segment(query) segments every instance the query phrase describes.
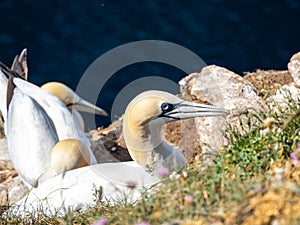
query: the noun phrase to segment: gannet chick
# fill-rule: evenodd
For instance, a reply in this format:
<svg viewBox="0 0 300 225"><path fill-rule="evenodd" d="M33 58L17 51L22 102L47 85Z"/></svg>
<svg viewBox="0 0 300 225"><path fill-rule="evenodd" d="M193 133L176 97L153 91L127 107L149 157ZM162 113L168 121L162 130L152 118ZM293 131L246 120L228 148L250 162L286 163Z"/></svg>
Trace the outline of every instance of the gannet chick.
<svg viewBox="0 0 300 225"><path fill-rule="evenodd" d="M73 90L64 84L63 83L55 82L49 82L41 86L41 88L49 92L57 97L72 111L73 115L77 120L82 130L84 131L84 122L81 116L76 110L85 112L94 113L100 115L107 116L108 114L102 109L92 104L78 96Z"/></svg>
<svg viewBox="0 0 300 225"><path fill-rule="evenodd" d="M174 121L179 120L203 116L213 116L224 115L228 113L227 111L213 106L194 103L192 102L185 101L169 93L161 91L147 91L134 98L129 104L126 109L123 122L123 132L126 145L132 158L142 166L150 171L155 171L161 167L165 167L171 170L179 170L186 164L186 160L181 152L164 142L161 136L161 129L163 124Z"/></svg>
<svg viewBox="0 0 300 225"><path fill-rule="evenodd" d="M55 175L74 169L90 165L90 160L89 152L87 148L83 143L78 140L74 139L66 139L57 143L53 148L51 152L51 168L55 171Z"/></svg>

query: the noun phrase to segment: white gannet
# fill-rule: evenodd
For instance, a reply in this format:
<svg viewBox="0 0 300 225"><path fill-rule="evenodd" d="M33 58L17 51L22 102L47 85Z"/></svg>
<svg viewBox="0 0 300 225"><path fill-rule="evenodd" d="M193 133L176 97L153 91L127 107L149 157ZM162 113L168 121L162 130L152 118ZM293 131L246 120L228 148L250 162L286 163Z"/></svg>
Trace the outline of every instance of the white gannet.
<svg viewBox="0 0 300 225"><path fill-rule="evenodd" d="M41 88L49 92L59 98L69 109L79 124L82 131L86 130L85 129L84 121L82 117L78 111L81 111L90 113L94 113L98 115L107 116L107 113L102 109L98 107L83 99L79 96L70 88L64 84L57 82L49 82L41 86ZM28 80L27 52L27 50L25 47L20 55L16 55L12 64L11 69L12 71L16 72L19 76L25 80ZM5 123L5 121L7 112L6 105L7 80L6 76L0 70L0 109ZM0 68L5 71L10 70L2 63L0 63Z"/></svg>
<svg viewBox="0 0 300 225"><path fill-rule="evenodd" d="M106 163L89 166L69 171L47 180L38 187L32 191L11 209L15 212L22 212L26 211L31 213L38 212L40 208L48 215L63 214L71 210L75 210L80 208L85 209L95 204L95 192L94 188L102 187L102 201L108 201L109 203L116 204L121 200L128 199L126 200L131 201L139 199L142 191L159 181L159 177L148 171L154 171L160 167L167 167L170 171L180 169L187 161L180 152L163 142L160 135L161 126L165 123L173 121L201 116L215 116L227 114L227 111L211 106L185 101L171 94L160 91L147 91L134 98L129 104L125 112L123 124L124 139L131 155L135 161L115 163ZM128 182L134 182L136 186L135 190L127 186Z"/></svg>
<svg viewBox="0 0 300 225"><path fill-rule="evenodd" d="M81 129L84 131L84 122L81 116L78 111L93 113L100 115L107 116L107 113L102 109L94 105L78 96L73 90L64 84L59 82L49 82L41 86L41 88L51 93L57 97L72 111L73 115L77 120L79 124Z"/></svg>
<svg viewBox="0 0 300 225"><path fill-rule="evenodd" d="M155 171L163 166L171 170L179 170L186 164L186 160L182 153L169 145L162 140L161 131L163 124L177 120L203 116L214 116L227 114L227 111L218 108L213 106L201 104L185 101L169 93L160 91L148 91L139 95L130 102L126 109L123 124L123 133L125 142L131 156L137 163L151 171Z"/></svg>
<svg viewBox="0 0 300 225"><path fill-rule="evenodd" d="M71 113L59 99L50 93L30 83L19 78L13 78L13 71L6 71L10 77L8 84L7 104L9 104L7 118L6 132L9 155L14 167L20 176L24 179L25 183L35 187L40 183L64 170L77 168L83 165L82 163L76 163L76 156L89 157L84 159L88 165L97 163L94 155L91 150L89 141L79 127L78 123L73 118ZM74 141L78 148L71 151L67 151L70 147L70 141ZM57 156L64 157L59 161L53 161ZM55 154L51 154L52 148L56 149ZM77 151L81 151L79 154L73 154ZM80 148L80 146L85 146L85 148ZM78 162L83 161L78 158ZM60 167L59 163L64 163ZM75 163L69 162L74 160Z"/></svg>

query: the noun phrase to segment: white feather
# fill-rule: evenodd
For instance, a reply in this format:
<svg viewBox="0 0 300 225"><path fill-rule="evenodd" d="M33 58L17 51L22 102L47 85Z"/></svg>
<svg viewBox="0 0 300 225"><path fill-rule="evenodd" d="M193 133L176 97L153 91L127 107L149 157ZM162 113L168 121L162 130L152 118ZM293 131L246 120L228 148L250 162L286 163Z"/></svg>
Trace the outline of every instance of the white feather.
<svg viewBox="0 0 300 225"><path fill-rule="evenodd" d="M50 153L53 147L58 141L57 135L49 118L43 109L39 106L37 102L30 97L24 94L17 88L15 88L13 97L9 107L9 111L7 121L7 143L9 156L15 169L24 180L32 186L37 186L38 182L42 182L51 176L50 165Z"/></svg>
<svg viewBox="0 0 300 225"><path fill-rule="evenodd" d="M50 179L46 181L39 187L33 190L10 209L10 213L20 216L24 216L25 212L29 213L31 217L42 210L47 216L63 215L69 211L69 210L86 209L96 204L95 189L102 187L102 199L98 199L109 203L115 205L125 200L132 203L140 198L143 191L159 181L159 177L152 176L148 173L139 165L135 162L124 162L122 163L105 163L77 169L69 171L62 175ZM129 188L129 183L136 184L135 188Z"/></svg>

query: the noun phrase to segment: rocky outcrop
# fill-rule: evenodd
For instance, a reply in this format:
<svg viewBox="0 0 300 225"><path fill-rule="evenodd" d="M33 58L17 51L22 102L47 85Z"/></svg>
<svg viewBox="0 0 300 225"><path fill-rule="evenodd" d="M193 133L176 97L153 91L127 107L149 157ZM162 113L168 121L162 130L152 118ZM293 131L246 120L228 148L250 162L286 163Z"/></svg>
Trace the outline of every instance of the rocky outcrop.
<svg viewBox="0 0 300 225"><path fill-rule="evenodd" d="M292 77L293 77L294 85L299 88L300 86L300 52L295 54L294 54L290 60L290 62L288 64L288 70Z"/></svg>
<svg viewBox="0 0 300 225"><path fill-rule="evenodd" d="M200 73L193 73L179 82L182 91L184 96L190 96L195 101L207 103L229 110L231 114L227 119L224 117L200 117L195 119L198 134L202 151L203 158L207 163L211 161L211 155L215 153L219 149L220 149L223 143L223 138L227 121L231 124L236 124L240 123L241 118L237 118L235 115L249 110L264 111L266 110L264 100L258 96L256 88L248 81L233 72L221 67L214 65L204 67Z"/></svg>

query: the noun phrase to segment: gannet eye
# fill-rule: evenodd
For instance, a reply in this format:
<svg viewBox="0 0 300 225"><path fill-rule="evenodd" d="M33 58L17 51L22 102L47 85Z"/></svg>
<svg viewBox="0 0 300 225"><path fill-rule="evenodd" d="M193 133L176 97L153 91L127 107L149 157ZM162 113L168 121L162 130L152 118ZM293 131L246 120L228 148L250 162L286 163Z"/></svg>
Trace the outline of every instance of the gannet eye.
<svg viewBox="0 0 300 225"><path fill-rule="evenodd" d="M172 104L168 103L162 103L161 108L161 109L163 112L164 113L168 112L174 109L174 106Z"/></svg>

